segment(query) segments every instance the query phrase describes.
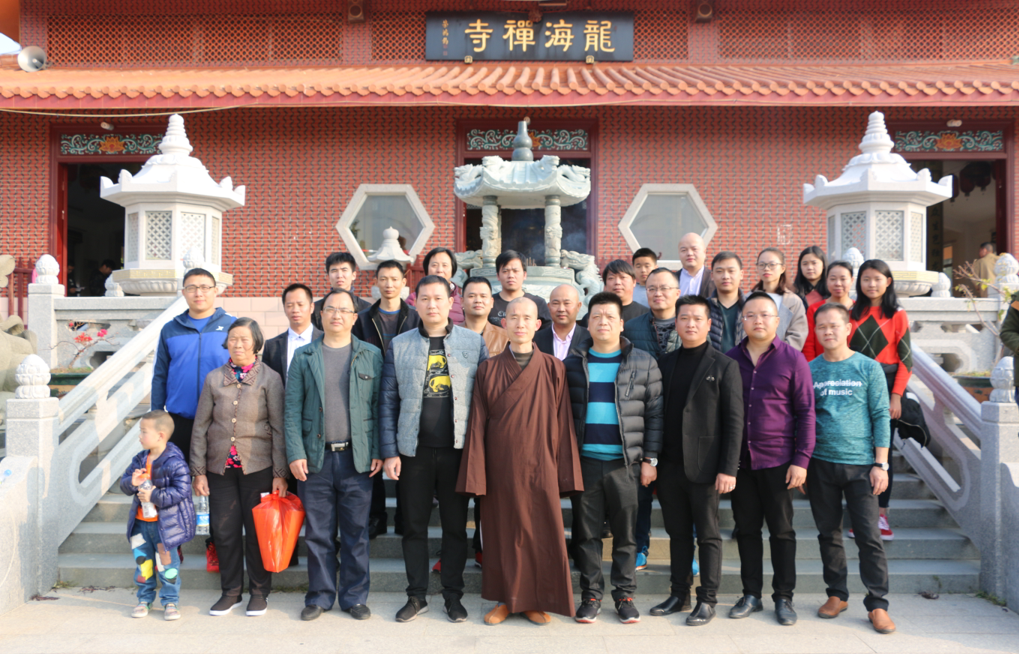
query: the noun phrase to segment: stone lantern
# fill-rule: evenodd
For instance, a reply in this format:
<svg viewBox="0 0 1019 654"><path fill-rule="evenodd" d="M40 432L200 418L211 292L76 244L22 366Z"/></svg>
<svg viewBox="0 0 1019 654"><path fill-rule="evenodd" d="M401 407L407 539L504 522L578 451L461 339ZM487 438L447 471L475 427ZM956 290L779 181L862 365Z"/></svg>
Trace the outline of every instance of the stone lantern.
<svg viewBox="0 0 1019 654"><path fill-rule="evenodd" d="M827 249L830 255L856 247L868 259L883 259L894 273L896 293L904 296L925 294L938 280L938 272L926 270L926 217L927 207L950 198L952 194L952 178L948 175L935 184L928 169L916 173L900 155L892 153L893 143L887 131L882 112L875 112L869 115L867 131L860 145L861 154L851 159L839 178L830 182L820 174L816 177L814 185L804 184L804 203L824 209L827 214Z"/></svg>
<svg viewBox="0 0 1019 654"><path fill-rule="evenodd" d="M221 271L223 211L244 205L245 187L234 188L229 176L217 184L199 160L190 156L192 148L185 132L181 115L172 115L169 120L168 129L159 147L161 154L151 157L135 176L122 169L116 184L107 178L101 179L101 197L125 207L125 267L112 274L111 279L126 293L151 296L176 295L187 267L185 260L202 262L202 266L213 274L221 291L232 283L232 276Z"/></svg>

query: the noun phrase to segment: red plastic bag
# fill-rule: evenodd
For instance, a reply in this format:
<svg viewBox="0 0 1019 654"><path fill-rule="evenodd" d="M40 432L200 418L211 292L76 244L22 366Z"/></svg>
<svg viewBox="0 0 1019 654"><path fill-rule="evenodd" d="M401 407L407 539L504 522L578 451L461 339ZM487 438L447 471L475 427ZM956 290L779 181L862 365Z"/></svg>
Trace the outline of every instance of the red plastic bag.
<svg viewBox="0 0 1019 654"><path fill-rule="evenodd" d="M303 505L296 495L288 493L286 497L280 497L277 490L264 497L261 503L252 510L259 547L264 567L268 572L281 572L289 566L305 516Z"/></svg>

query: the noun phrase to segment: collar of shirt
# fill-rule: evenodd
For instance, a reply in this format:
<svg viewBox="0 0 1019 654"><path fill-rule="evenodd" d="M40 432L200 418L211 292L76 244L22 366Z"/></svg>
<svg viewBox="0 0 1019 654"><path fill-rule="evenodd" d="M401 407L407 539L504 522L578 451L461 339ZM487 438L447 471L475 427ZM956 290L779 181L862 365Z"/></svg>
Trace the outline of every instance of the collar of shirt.
<svg viewBox="0 0 1019 654"><path fill-rule="evenodd" d="M311 342L314 329L313 325L309 323L308 327L303 332L299 333L295 332L292 328L288 328L288 342L303 341L307 343Z"/></svg>
<svg viewBox="0 0 1019 654"><path fill-rule="evenodd" d="M426 327L423 321L418 322L418 328L419 334L425 338L430 338ZM452 332L454 324L451 320L447 320L447 323L444 329L447 335Z"/></svg>
<svg viewBox="0 0 1019 654"><path fill-rule="evenodd" d="M576 328L576 322L572 327L566 338L560 338L556 332L553 324L552 331L554 340L562 344L567 344L571 342L574 336Z"/></svg>
<svg viewBox="0 0 1019 654"><path fill-rule="evenodd" d="M699 272L695 275L690 275L685 268L680 269L679 280L681 294L699 294L701 283L706 266L702 266Z"/></svg>

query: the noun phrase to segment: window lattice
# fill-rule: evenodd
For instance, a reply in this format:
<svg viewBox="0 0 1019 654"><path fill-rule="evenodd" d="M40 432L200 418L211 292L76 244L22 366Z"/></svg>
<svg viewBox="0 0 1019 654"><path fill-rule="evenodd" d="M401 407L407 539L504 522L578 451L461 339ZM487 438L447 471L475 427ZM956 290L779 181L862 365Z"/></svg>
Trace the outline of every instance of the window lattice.
<svg viewBox="0 0 1019 654"><path fill-rule="evenodd" d="M221 250L220 246L221 232L221 219L218 217L213 217L212 220L211 245L211 259L213 264L217 265L221 265Z"/></svg>
<svg viewBox="0 0 1019 654"><path fill-rule="evenodd" d="M877 258L887 261L904 261L904 211L878 210L875 214L875 250Z"/></svg>
<svg viewBox="0 0 1019 654"><path fill-rule="evenodd" d="M634 18L634 60L671 60L688 58L688 33L689 19L686 12L660 9L650 9L636 12Z"/></svg>
<svg viewBox="0 0 1019 654"><path fill-rule="evenodd" d="M172 256L172 211L146 211L146 236L145 247L147 260L170 260Z"/></svg>
<svg viewBox="0 0 1019 654"><path fill-rule="evenodd" d="M134 262L138 261L139 218L139 213L128 214L125 261L128 262Z"/></svg>
<svg viewBox="0 0 1019 654"><path fill-rule="evenodd" d="M910 239L910 255L909 260L913 262L923 262L924 246L923 232L924 220L924 214L919 212L911 212Z"/></svg>
<svg viewBox="0 0 1019 654"><path fill-rule="evenodd" d="M424 59L426 38L425 29L425 11L379 11L372 13L370 20L371 40L371 56L373 60L407 61Z"/></svg>
<svg viewBox="0 0 1019 654"><path fill-rule="evenodd" d="M205 246L205 214L182 212L180 219L180 239L181 247L180 252L182 256L186 257L193 248L197 248L200 252L200 259L203 263L207 261L207 254Z"/></svg>
<svg viewBox="0 0 1019 654"><path fill-rule="evenodd" d="M866 252L866 212L841 213L841 240L842 256L845 256L845 252L850 248L856 247L861 253Z"/></svg>

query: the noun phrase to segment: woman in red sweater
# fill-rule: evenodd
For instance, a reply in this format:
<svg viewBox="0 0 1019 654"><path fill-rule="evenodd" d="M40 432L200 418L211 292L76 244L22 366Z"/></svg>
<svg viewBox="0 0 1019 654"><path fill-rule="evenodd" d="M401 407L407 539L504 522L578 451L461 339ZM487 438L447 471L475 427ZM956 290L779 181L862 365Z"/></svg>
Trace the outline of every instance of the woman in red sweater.
<svg viewBox="0 0 1019 654"><path fill-rule="evenodd" d="M873 259L864 262L859 269L856 283L857 301L851 312L851 319L853 330L850 340L850 348L876 360L884 368L889 388L889 410L893 434L902 412L901 401L911 374L912 362L908 317L898 304L892 272L883 260ZM894 536L887 521L887 512L894 473L890 467L888 471L889 482L887 490L879 497L880 516L879 521L883 540L892 540Z"/></svg>
<svg viewBox="0 0 1019 654"><path fill-rule="evenodd" d="M824 349L815 332L815 314L820 307L827 303L838 303L851 310L855 304L850 296L853 283L852 265L845 261L835 261L829 265L826 281L826 287L830 294L830 298L813 303L808 309L807 317L810 333L802 351L808 362L823 353ZM849 336L851 342L853 332L851 330Z"/></svg>

